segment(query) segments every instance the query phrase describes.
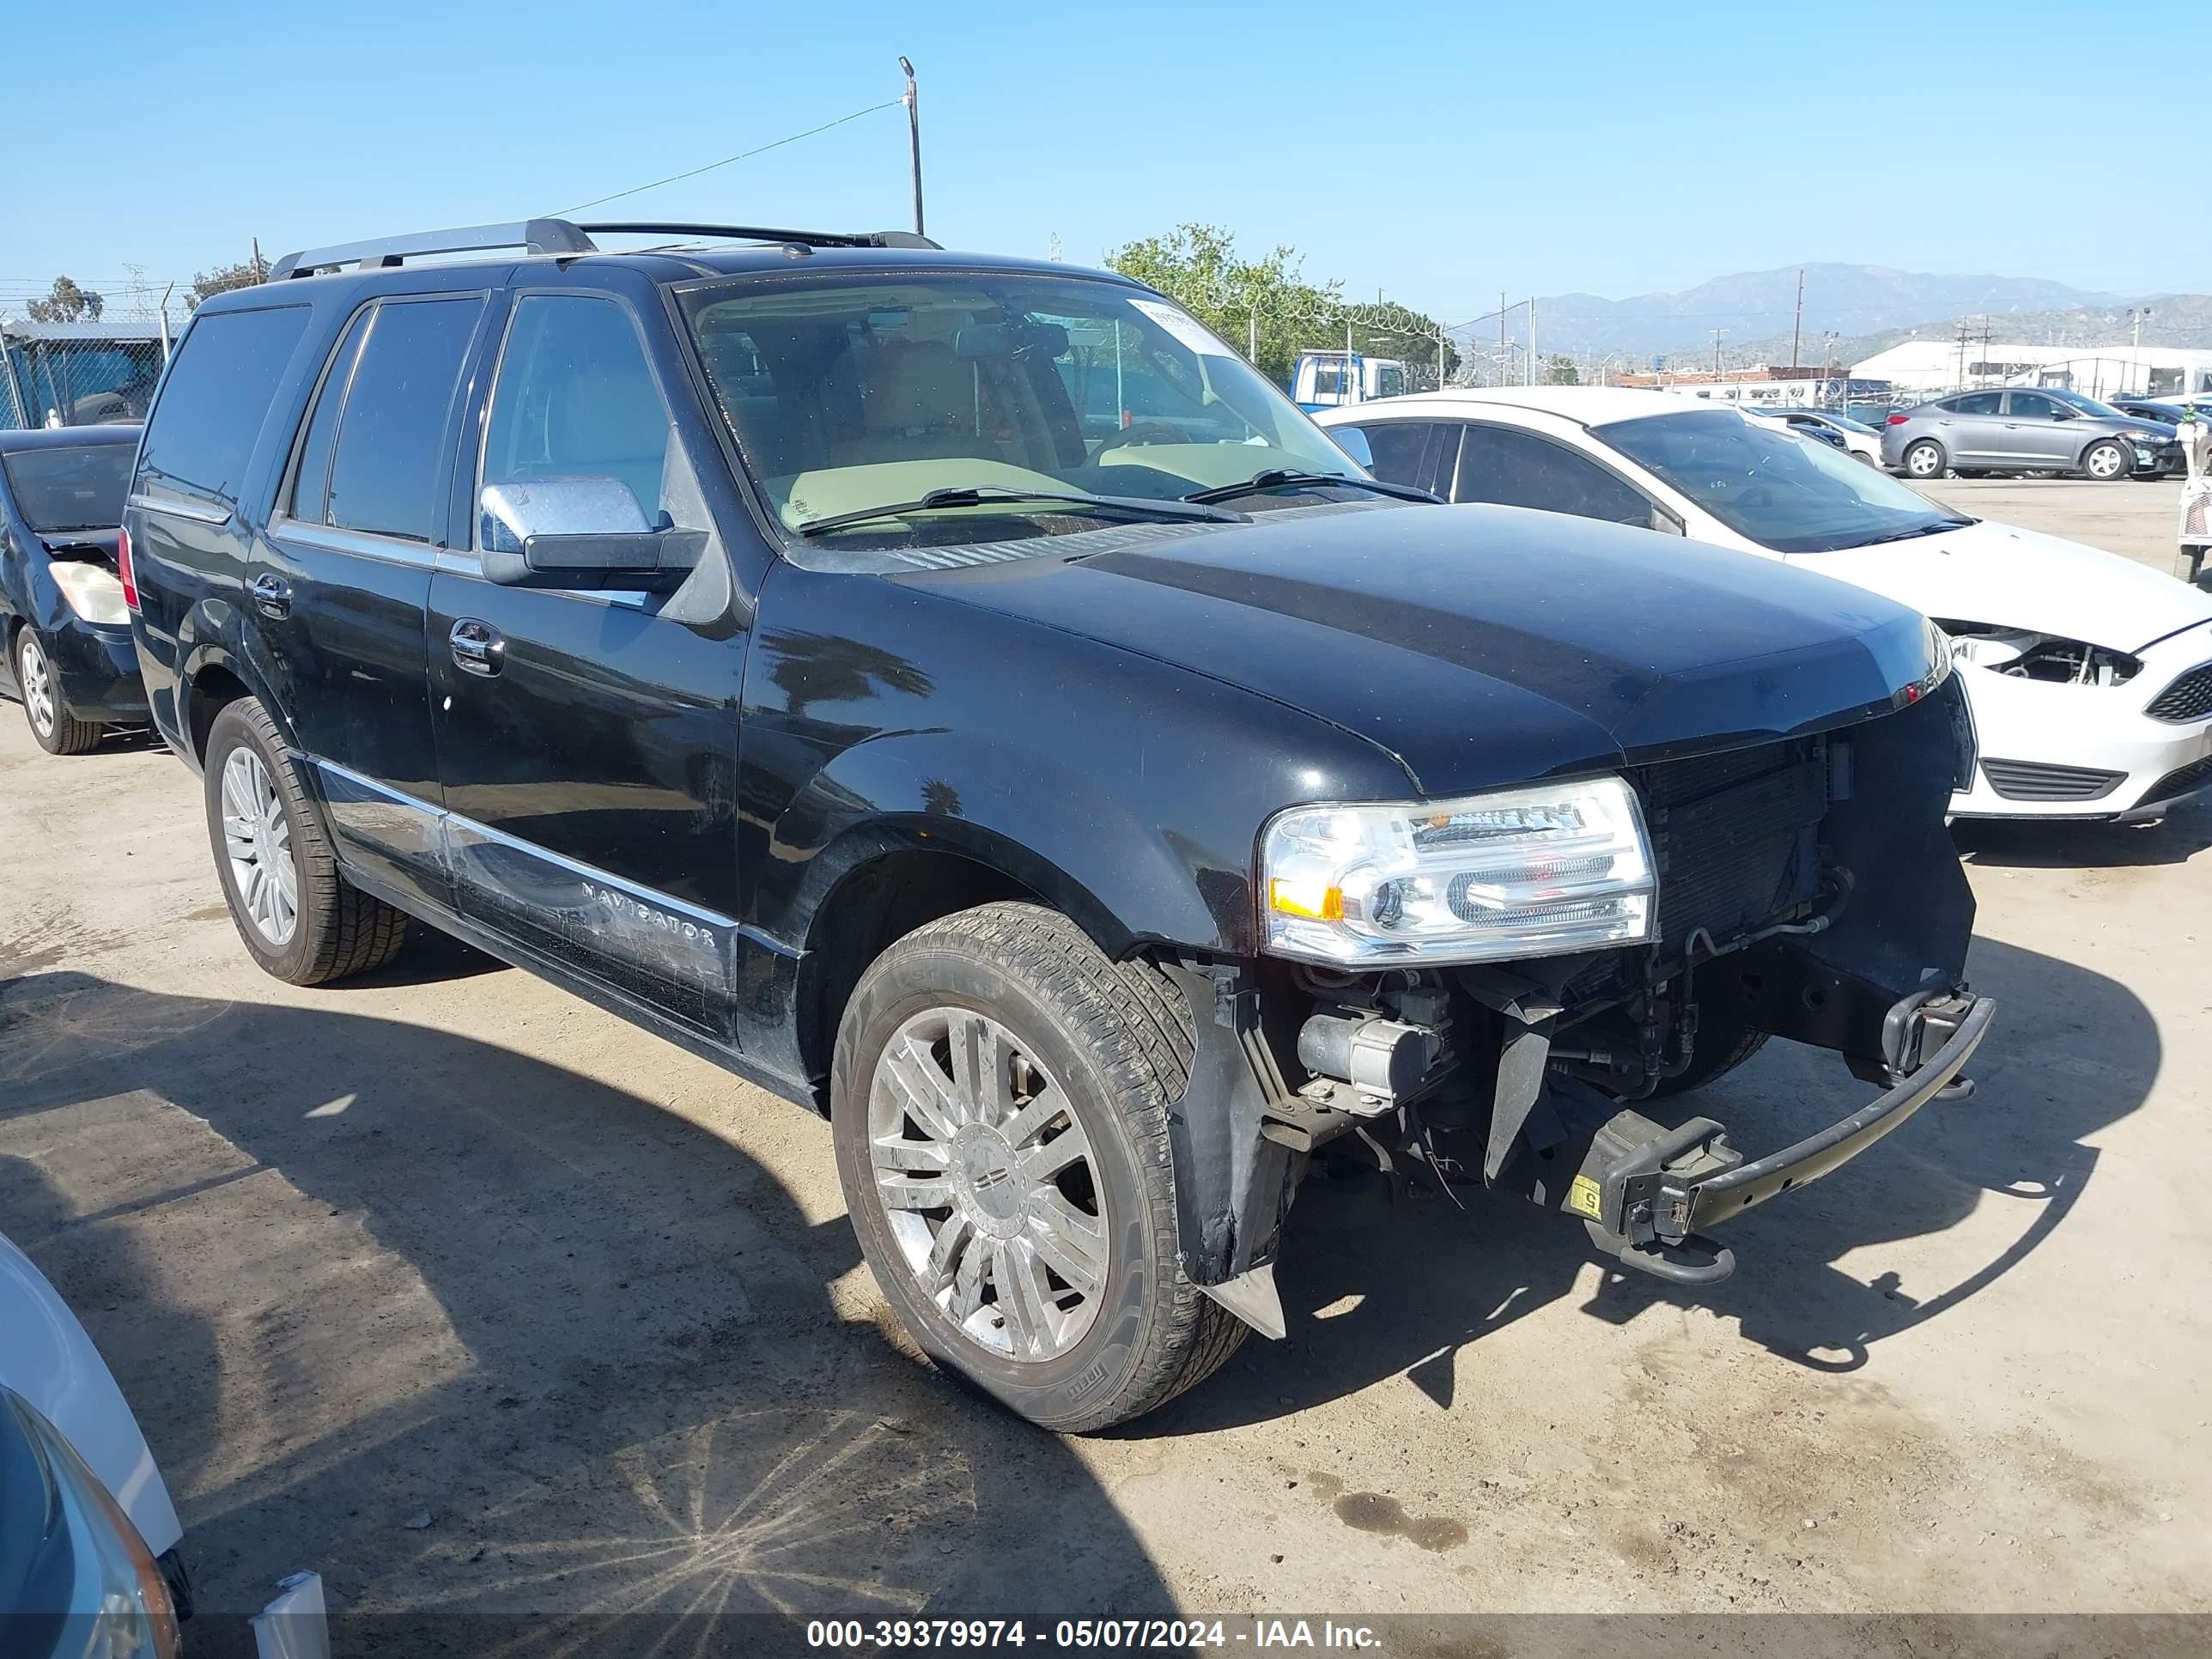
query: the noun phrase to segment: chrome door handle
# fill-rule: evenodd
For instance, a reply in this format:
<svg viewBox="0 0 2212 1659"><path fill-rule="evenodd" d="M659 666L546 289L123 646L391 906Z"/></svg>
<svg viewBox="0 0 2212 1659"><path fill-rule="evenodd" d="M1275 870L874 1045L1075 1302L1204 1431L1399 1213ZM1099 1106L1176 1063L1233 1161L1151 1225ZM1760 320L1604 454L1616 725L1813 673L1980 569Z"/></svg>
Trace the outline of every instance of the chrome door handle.
<svg viewBox="0 0 2212 1659"><path fill-rule="evenodd" d="M479 619L464 618L454 623L448 637L453 660L463 672L486 678L500 674L504 664L505 641L498 631Z"/></svg>
<svg viewBox="0 0 2212 1659"><path fill-rule="evenodd" d="M273 619L282 619L289 616L292 603L291 585L283 577L264 571L252 580L248 588L258 608L264 615Z"/></svg>

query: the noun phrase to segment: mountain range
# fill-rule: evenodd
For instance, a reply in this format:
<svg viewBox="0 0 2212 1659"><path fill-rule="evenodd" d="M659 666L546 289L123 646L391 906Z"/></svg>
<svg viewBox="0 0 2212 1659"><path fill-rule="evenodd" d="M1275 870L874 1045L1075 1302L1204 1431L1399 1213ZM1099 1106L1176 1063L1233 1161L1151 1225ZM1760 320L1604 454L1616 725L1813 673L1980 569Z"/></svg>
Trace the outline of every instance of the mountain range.
<svg viewBox="0 0 2212 1659"><path fill-rule="evenodd" d="M1537 301L1538 349L1583 357L1616 352L1630 359L1663 354L1711 353L1717 329L1724 357L1741 362L1745 347L1780 340L1786 362L1801 269L1804 276L1801 358L1817 358L1824 335L1832 331L1851 341L1908 331L1966 314L2025 321L2085 308L2109 308L2126 297L2083 290L2048 280L1985 275L1940 275L1844 263L1814 263L1719 276L1690 289L1609 300L1586 293L1545 296ZM1483 336L1480 326L1468 331L1478 350Z"/></svg>

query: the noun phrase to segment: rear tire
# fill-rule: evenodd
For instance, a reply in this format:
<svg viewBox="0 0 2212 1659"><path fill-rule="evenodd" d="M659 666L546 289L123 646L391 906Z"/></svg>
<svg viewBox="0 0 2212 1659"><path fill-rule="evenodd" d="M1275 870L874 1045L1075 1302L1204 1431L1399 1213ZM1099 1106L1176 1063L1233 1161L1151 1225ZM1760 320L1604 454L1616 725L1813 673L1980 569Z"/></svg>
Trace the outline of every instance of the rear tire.
<svg viewBox="0 0 2212 1659"><path fill-rule="evenodd" d="M2111 482L2126 478L2132 470L2128 455L2120 444L2113 441L2106 440L2093 444L2084 452L2081 461L2081 471L2090 479L2101 482Z"/></svg>
<svg viewBox="0 0 2212 1659"><path fill-rule="evenodd" d="M77 720L70 710L65 693L40 637L27 623L21 629L15 642L12 671L33 739L49 755L64 756L87 753L102 739L106 728L100 723Z"/></svg>
<svg viewBox="0 0 2212 1659"><path fill-rule="evenodd" d="M251 956L266 973L293 985L316 986L384 966L398 955L406 940L407 915L353 887L341 873L319 817L293 770L283 738L260 702L246 696L224 706L212 722L204 757L206 816L217 869L234 924Z"/></svg>
<svg viewBox="0 0 2212 1659"><path fill-rule="evenodd" d="M1902 457L1903 468L1908 477L1923 481L1940 480L1947 469L1948 459L1942 447L1935 441L1923 439L1908 446Z"/></svg>
<svg viewBox="0 0 2212 1659"><path fill-rule="evenodd" d="M1693 1045L1691 1066L1682 1073L1661 1082L1652 1097L1666 1097L1689 1092L1713 1081L1746 1063L1765 1046L1771 1035L1729 1020L1702 1020Z"/></svg>
<svg viewBox="0 0 2212 1659"><path fill-rule="evenodd" d="M1146 963L1111 962L1062 915L1030 903L988 903L929 924L894 943L863 975L842 1018L831 1071L832 1127L840 1178L858 1238L878 1285L915 1341L934 1359L1040 1425L1066 1432L1099 1430L1150 1412L1220 1368L1241 1341L1247 1327L1192 1285L1181 1269L1168 1112L1185 1088L1194 1039L1190 1012L1175 988Z"/></svg>

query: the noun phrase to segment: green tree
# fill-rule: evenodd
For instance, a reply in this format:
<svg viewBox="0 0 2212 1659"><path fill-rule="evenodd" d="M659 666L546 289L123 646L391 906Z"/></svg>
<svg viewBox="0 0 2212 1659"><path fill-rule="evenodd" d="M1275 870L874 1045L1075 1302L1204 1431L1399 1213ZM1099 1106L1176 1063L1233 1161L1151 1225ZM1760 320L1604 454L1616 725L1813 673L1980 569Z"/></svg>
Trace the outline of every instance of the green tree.
<svg viewBox="0 0 2212 1659"><path fill-rule="evenodd" d="M1437 338L1443 331L1435 320L1395 302L1352 303L1344 299L1340 283L1315 283L1304 277L1302 257L1288 246L1278 246L1256 260L1240 257L1231 234L1219 227L1187 222L1168 234L1129 243L1108 256L1111 268L1173 297L1279 385L1288 385L1300 352L1314 349L1342 350L1348 324L1355 351L1404 361L1413 387L1436 384ZM1459 363L1458 352L1446 343L1446 374Z"/></svg>
<svg viewBox="0 0 2212 1659"><path fill-rule="evenodd" d="M56 277L48 297L31 300L27 307L32 321L52 324L98 321L106 304L102 295L82 288L66 275Z"/></svg>
<svg viewBox="0 0 2212 1659"><path fill-rule="evenodd" d="M185 297L187 310L196 309L199 303L218 294L258 284L265 279L265 270L258 262L251 260L216 267L210 270L197 273Z"/></svg>
<svg viewBox="0 0 2212 1659"><path fill-rule="evenodd" d="M1263 374L1286 383L1300 349L1327 343L1330 327L1340 328L1343 304L1334 284L1322 289L1304 281L1300 258L1288 246L1278 246L1256 261L1240 258L1231 234L1218 227L1186 222L1168 234L1132 242L1108 256L1114 270L1170 295L1224 340L1247 354Z"/></svg>
<svg viewBox="0 0 2212 1659"><path fill-rule="evenodd" d="M1565 356L1554 355L1549 358L1546 378L1547 384L1563 386L1575 386L1580 384L1579 372L1572 361Z"/></svg>

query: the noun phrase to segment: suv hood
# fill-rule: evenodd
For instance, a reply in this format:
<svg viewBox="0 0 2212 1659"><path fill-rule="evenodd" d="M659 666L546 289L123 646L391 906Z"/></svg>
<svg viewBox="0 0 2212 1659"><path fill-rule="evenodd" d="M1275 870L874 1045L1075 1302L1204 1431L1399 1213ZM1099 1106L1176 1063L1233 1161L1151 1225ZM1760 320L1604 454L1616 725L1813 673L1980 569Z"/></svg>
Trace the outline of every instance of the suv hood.
<svg viewBox="0 0 2212 1659"><path fill-rule="evenodd" d="M1434 796L1718 749L1846 723L1888 708L1899 691L1929 674L1928 635L1918 616L1884 599L1767 560L1637 530L1519 508L1389 507L1281 511L1245 526L1200 528L1088 556L1037 557L900 579L965 601L1072 632L1255 691L1367 738L1399 757L1421 793Z"/></svg>
<svg viewBox="0 0 2212 1659"><path fill-rule="evenodd" d="M2131 653L2183 629L2212 620L2212 598L2167 574L2116 554L2030 531L1983 520L1946 533L1875 546L1790 556L1789 562L1867 587L1937 618L2026 629Z"/></svg>

